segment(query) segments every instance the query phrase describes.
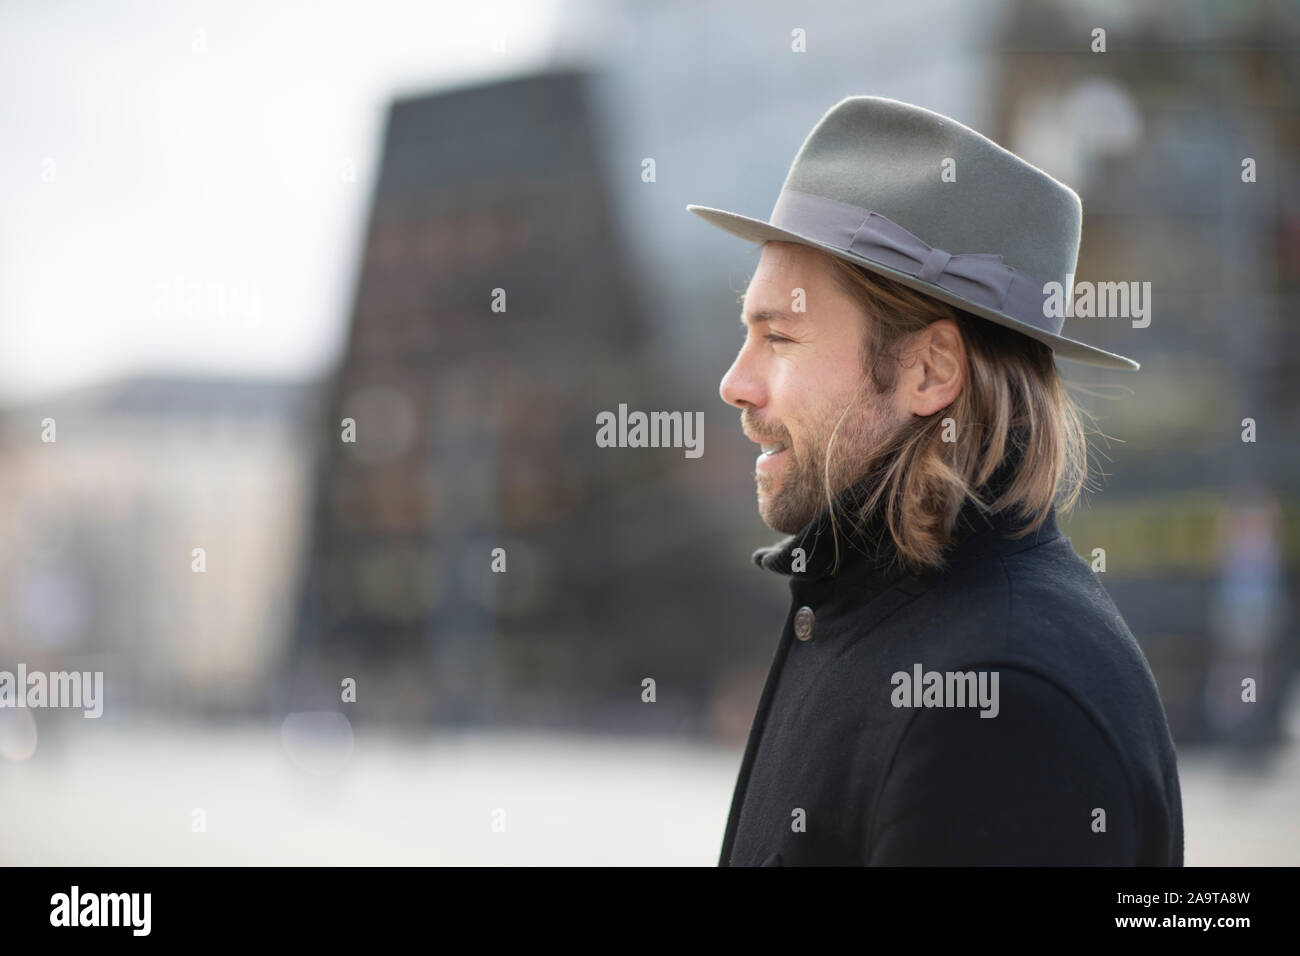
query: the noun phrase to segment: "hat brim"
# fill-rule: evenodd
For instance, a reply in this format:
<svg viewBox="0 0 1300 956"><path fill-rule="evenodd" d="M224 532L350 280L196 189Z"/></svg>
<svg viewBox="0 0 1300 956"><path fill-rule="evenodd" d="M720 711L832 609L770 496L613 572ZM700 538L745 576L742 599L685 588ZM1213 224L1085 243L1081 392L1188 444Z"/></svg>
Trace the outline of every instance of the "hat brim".
<svg viewBox="0 0 1300 956"><path fill-rule="evenodd" d="M1047 345L1061 358L1095 366L1130 371L1137 371L1141 367L1137 361L1066 337L1041 330L995 310L969 301L934 284L799 234L777 227L766 221L719 209L691 204L685 208L713 225L737 237L755 242L786 241L811 246L896 281L908 287L1028 336Z"/></svg>

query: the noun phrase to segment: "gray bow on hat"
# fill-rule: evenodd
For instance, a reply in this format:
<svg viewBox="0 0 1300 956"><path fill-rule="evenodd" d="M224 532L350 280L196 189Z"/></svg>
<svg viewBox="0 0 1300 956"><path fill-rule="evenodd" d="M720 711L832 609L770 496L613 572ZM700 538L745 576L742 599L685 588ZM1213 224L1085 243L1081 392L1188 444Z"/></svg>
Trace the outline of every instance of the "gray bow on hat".
<svg viewBox="0 0 1300 956"><path fill-rule="evenodd" d="M1044 343L1062 358L1114 369L1137 370L1139 362L1060 335L1064 316L1048 314L1046 284L1053 281L1069 291L1077 260L1082 214L1080 199L1072 189L966 126L933 111L887 98L857 95L841 100L822 117L803 143L790 169L768 221L705 206L689 205L685 208L728 232L751 241L788 241L815 247ZM941 176L944 160L952 160L955 176L948 182Z"/></svg>

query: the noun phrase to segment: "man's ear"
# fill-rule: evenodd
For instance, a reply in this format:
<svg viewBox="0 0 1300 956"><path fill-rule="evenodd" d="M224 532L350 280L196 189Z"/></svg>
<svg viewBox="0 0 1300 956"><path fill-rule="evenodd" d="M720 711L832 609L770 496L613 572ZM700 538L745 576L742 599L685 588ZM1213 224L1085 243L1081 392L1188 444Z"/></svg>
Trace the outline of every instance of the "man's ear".
<svg viewBox="0 0 1300 956"><path fill-rule="evenodd" d="M939 319L915 334L903 354L897 400L907 413L926 418L951 405L960 394L968 379L968 367L965 346L956 322L951 319Z"/></svg>

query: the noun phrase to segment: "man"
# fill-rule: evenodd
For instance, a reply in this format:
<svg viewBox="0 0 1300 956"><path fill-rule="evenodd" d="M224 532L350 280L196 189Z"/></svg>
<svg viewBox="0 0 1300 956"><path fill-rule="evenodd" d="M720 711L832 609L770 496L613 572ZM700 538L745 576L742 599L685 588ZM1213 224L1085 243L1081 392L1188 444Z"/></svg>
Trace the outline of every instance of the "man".
<svg viewBox="0 0 1300 956"><path fill-rule="evenodd" d="M768 222L707 207L686 208L730 233L763 243L761 259L744 296L742 349L721 383L721 398L740 409L744 433L762 447L755 471L760 516L788 538L753 555L759 566L789 577L792 601L744 753L719 865L1183 865L1183 833L1175 752L1152 673L1133 636L1098 580L1056 527L1056 508L1072 505L1087 477L1084 426L1055 368L1054 356L1120 369L1137 369L1135 361L1062 336L1059 312L1044 307L1046 285L1074 274L1082 211L1075 192L970 129L936 113L889 99L852 96L835 105L806 137Z"/></svg>

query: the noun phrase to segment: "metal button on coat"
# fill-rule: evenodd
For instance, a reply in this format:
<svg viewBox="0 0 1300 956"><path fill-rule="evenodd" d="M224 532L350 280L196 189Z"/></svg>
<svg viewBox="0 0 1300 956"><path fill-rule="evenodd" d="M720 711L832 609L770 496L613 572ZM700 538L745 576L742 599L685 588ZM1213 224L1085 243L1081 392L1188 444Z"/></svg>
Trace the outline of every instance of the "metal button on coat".
<svg viewBox="0 0 1300 956"><path fill-rule="evenodd" d="M811 639L814 620L814 614L811 608L807 606L802 606L796 612L793 623L794 634L800 641L807 641Z"/></svg>

